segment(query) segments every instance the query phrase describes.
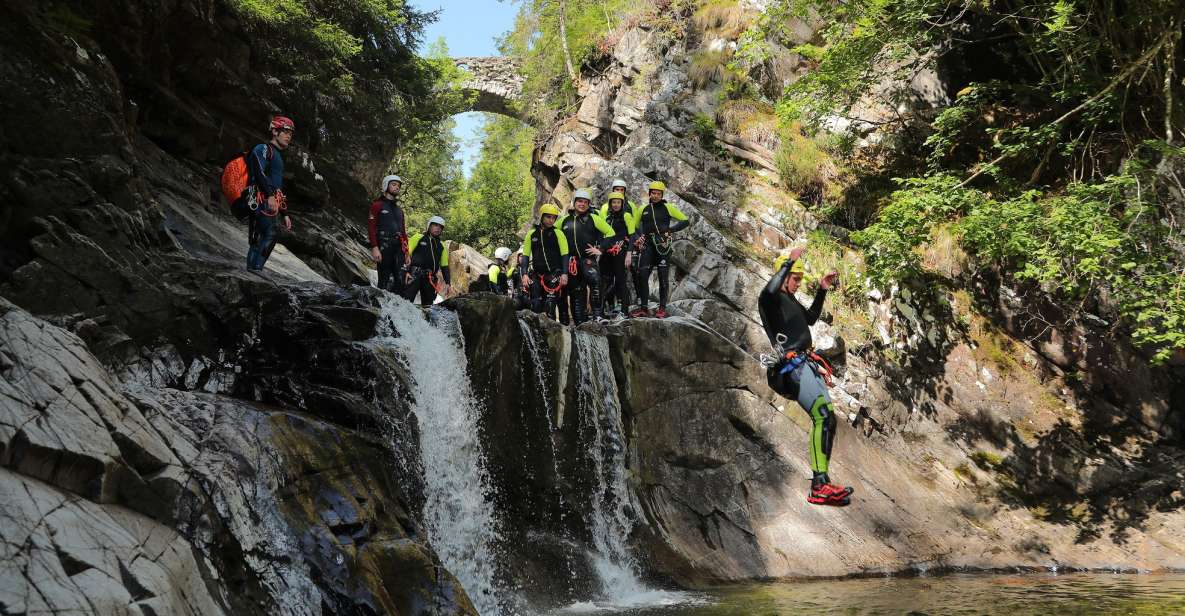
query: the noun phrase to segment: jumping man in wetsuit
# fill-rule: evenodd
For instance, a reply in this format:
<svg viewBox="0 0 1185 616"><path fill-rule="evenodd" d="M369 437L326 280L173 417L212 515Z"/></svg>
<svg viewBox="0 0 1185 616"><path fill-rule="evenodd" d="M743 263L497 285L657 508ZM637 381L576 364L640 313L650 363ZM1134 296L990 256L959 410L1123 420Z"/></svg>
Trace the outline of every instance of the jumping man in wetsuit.
<svg viewBox="0 0 1185 616"><path fill-rule="evenodd" d="M564 235L555 226L560 211L554 204L544 204L540 209L540 222L531 229L524 240L519 261L518 271L522 272L521 280L523 287L530 289L531 309L537 313L543 313L554 319L561 292L568 281L567 273L574 265L569 254L569 248Z"/></svg>
<svg viewBox="0 0 1185 616"><path fill-rule="evenodd" d="M403 183L398 175L388 175L383 180L381 185L382 195L370 205L368 226L372 260L378 264L378 287L402 295L405 280L400 273L409 264L408 238L404 213L398 203L397 196Z"/></svg>
<svg viewBox="0 0 1185 616"><path fill-rule="evenodd" d="M838 275L834 270L823 277L810 308L804 307L794 295L801 284L804 271L800 258L804 249L800 246L775 262L775 274L762 291L758 300L758 308L764 329L777 354L777 362L767 370L767 380L771 388L784 397L795 400L812 417L813 425L810 436L810 460L813 476L808 501L813 504L842 506L848 504L852 489L830 484L828 469L837 422L828 392L830 369L823 360L813 353L813 343L809 326L814 324L820 316L827 291L837 283Z"/></svg>
<svg viewBox="0 0 1185 616"><path fill-rule="evenodd" d="M439 216L434 216L429 219L426 234L418 233L412 236L409 241L410 262L405 273L405 283L404 298L412 302L419 293L421 305L426 306L433 304L438 294L447 295L450 282L448 248L441 236L445 225L444 219Z"/></svg>
<svg viewBox="0 0 1185 616"><path fill-rule="evenodd" d="M666 188L664 182L656 181L649 185L649 202L641 210L636 221L638 238L634 241L640 252L641 260L635 282L640 306L630 313L632 317L649 317L649 280L651 272L657 267L659 282L659 305L653 316L661 318L668 316L666 309L669 296L669 258L672 248L672 234L690 225L687 216L674 205L664 199Z"/></svg>
<svg viewBox="0 0 1185 616"><path fill-rule="evenodd" d="M569 280L560 303L560 321L567 325L569 305L573 324L578 325L589 319L587 306L591 304L592 318L599 321L603 315L599 261L604 250L608 248L613 235L613 229L597 214L590 211L591 195L587 189L574 192L572 212L560 219L557 224L572 250L576 266L574 271L569 271Z"/></svg>

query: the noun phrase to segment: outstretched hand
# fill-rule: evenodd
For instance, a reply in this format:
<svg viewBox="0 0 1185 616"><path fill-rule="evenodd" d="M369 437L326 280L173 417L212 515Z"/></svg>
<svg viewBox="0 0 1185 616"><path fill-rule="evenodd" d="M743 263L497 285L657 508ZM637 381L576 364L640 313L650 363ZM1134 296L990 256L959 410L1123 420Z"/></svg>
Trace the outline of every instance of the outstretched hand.
<svg viewBox="0 0 1185 616"><path fill-rule="evenodd" d="M801 259L801 257L805 251L806 246L798 246L789 250L786 254L789 260L793 261L797 261Z"/></svg>
<svg viewBox="0 0 1185 616"><path fill-rule="evenodd" d="M837 272L833 270L825 275L821 280L820 283L821 288L825 290L829 290L839 285L839 276Z"/></svg>

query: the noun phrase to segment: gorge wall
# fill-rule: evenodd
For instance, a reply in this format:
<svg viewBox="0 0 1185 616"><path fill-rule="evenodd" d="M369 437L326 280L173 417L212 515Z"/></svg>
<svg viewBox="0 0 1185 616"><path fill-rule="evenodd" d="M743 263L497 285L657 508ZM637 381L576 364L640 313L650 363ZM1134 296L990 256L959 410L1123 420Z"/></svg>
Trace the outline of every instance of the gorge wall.
<svg viewBox="0 0 1185 616"><path fill-rule="evenodd" d="M857 488L855 505L840 511L805 503L807 417L767 389L757 355L766 348L754 313L767 255L820 226L761 166L768 152L727 135L714 147L690 135L693 115L711 110L716 96L687 87L688 48L641 25L620 37L604 70L584 76L580 111L557 125L535 155L541 198L566 202L573 188L625 177L634 186L662 178L694 223L676 245L675 318L565 329L484 293L458 297L427 314L366 286L362 232L347 216L382 169L382 156L342 124L325 123L333 145L287 152L297 231L284 237L263 278L241 271L245 236L214 193L218 163L249 139L255 118L275 110L266 76L249 74L243 59L244 33L219 2L127 3L93 15L95 36L64 31L27 3L0 6L0 134L3 140L0 239L0 612L75 611L98 613L511 614L631 592L777 577L825 576L950 567L1156 569L1185 568L1181 369L1147 367L1135 353L1091 331L1056 332L1034 340L1009 310L1033 297L987 280L970 281L964 294L905 288L867 298L867 338L856 339L831 315L815 329L815 338L838 372L836 478Z"/></svg>

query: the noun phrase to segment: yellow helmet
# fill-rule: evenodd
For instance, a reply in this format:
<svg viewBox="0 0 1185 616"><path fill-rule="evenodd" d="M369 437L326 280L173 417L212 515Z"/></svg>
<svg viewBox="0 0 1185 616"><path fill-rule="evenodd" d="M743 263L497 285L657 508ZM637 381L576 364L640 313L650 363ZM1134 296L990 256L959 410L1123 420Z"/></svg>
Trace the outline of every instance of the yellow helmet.
<svg viewBox="0 0 1185 616"><path fill-rule="evenodd" d="M610 201L614 199L619 199L625 201L625 195L621 192L613 192L608 195L608 200Z"/></svg>
<svg viewBox="0 0 1185 616"><path fill-rule="evenodd" d="M795 261L795 262L791 264L790 273L804 274L805 272L804 262L801 258ZM776 258L774 262L774 270L775 272L781 269L781 268L788 258L785 254Z"/></svg>
<svg viewBox="0 0 1185 616"><path fill-rule="evenodd" d="M648 190L656 190L666 192L666 186L664 182L660 181L654 181L649 184Z"/></svg>
<svg viewBox="0 0 1185 616"><path fill-rule="evenodd" d="M558 207L553 204L548 203L541 206L539 212L541 217L547 215L559 216L560 212Z"/></svg>

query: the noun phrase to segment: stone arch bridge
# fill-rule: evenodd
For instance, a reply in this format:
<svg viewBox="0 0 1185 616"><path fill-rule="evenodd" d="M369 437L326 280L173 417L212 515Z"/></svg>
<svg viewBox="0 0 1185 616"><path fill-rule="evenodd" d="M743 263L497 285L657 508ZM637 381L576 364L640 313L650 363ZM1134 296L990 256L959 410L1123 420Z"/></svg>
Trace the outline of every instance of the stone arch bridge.
<svg viewBox="0 0 1185 616"><path fill-rule="evenodd" d="M521 61L517 58L501 56L489 57L453 57L454 64L468 71L469 77L462 85L463 89L474 94L469 111L480 111L500 114L523 120L515 103L521 99L524 79L520 73Z"/></svg>

